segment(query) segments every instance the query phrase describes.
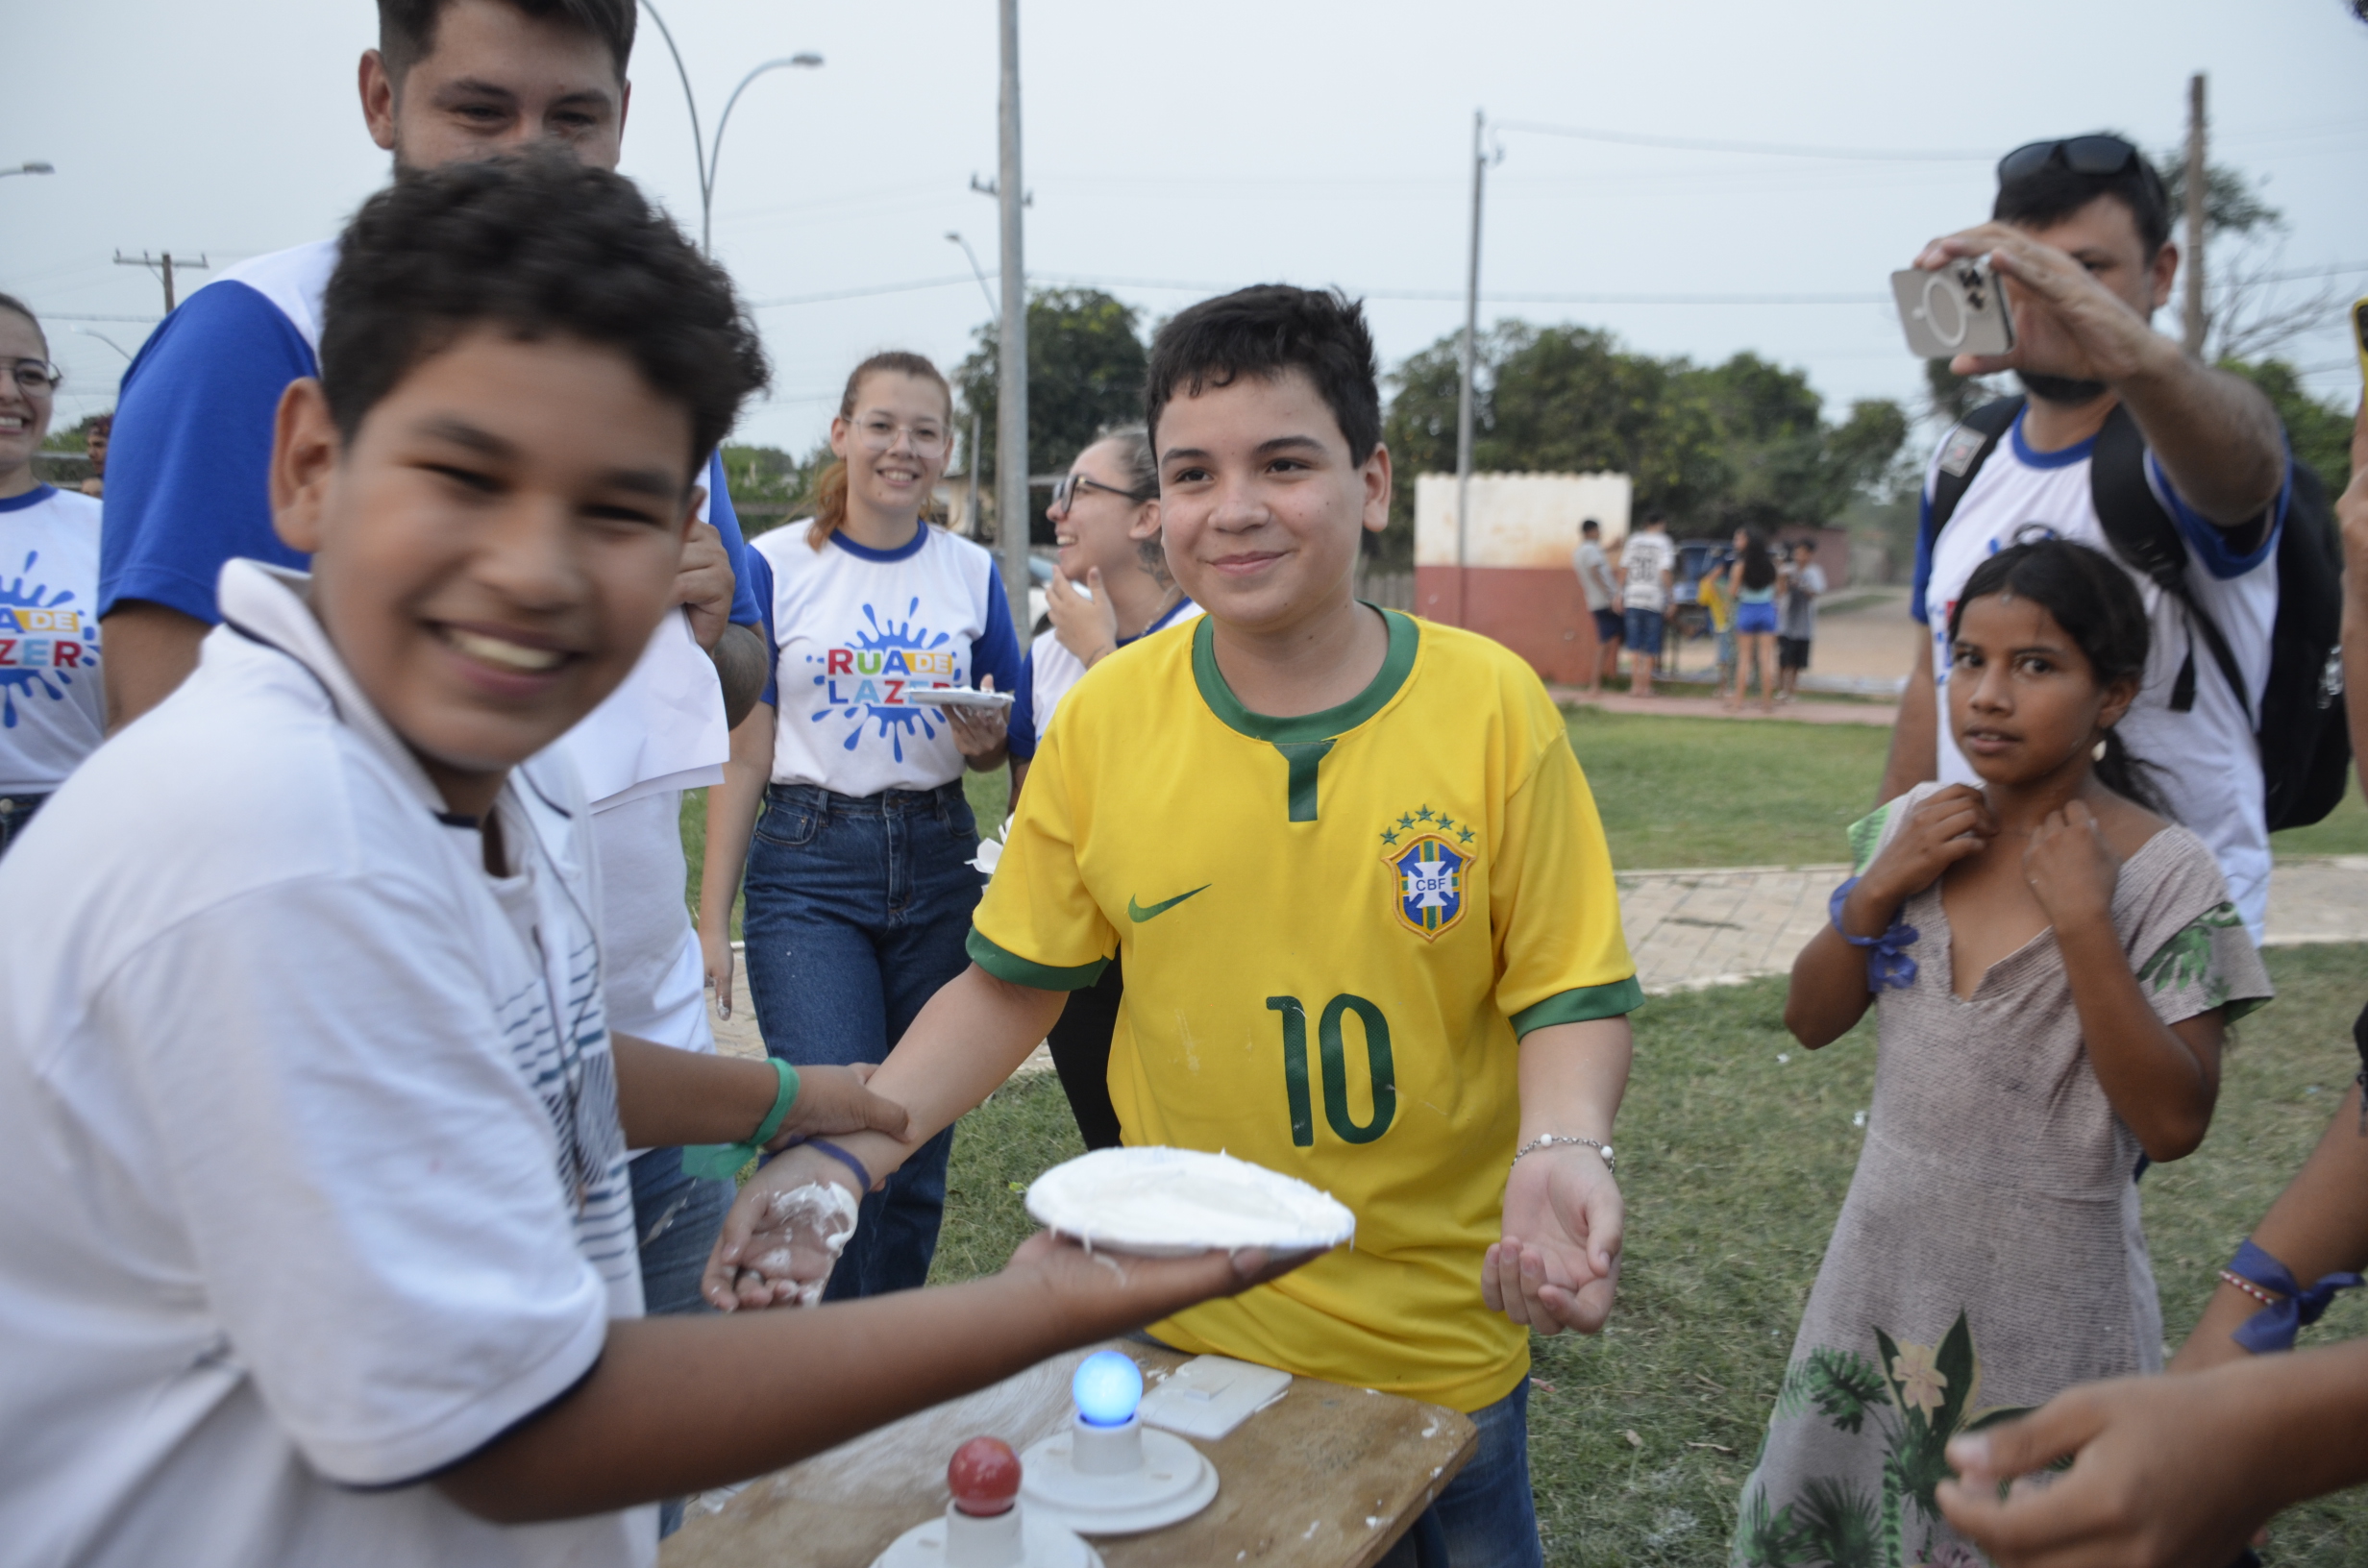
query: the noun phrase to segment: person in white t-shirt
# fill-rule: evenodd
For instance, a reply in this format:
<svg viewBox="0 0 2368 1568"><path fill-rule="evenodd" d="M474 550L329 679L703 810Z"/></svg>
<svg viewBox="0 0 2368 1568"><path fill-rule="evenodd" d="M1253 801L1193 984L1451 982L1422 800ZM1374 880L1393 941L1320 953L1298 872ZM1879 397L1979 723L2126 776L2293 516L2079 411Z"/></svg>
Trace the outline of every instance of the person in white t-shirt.
<svg viewBox="0 0 2368 1568"><path fill-rule="evenodd" d="M950 452L951 391L933 364L919 355L887 352L868 358L851 375L829 431L835 460L818 482L818 513L761 535L749 551L749 574L766 614L774 677L754 711L734 732L725 786L711 792L700 925L708 979L720 997L731 994L728 914L745 873L744 945L750 990L768 1052L788 1062L878 1064L930 996L970 965L964 942L984 883L973 864L979 834L962 784L965 772L999 770L1008 755L1003 714L922 704L912 694L931 688L1017 689L1022 662L1002 581L987 550L923 518ZM923 1286L937 1240L952 1131L949 1126L863 1203L859 1223L823 1299L852 1299Z"/></svg>
<svg viewBox="0 0 2368 1568"><path fill-rule="evenodd" d="M1591 696L1598 692L1603 681L1616 672L1618 651L1624 637L1623 618L1614 607L1617 596L1611 564L1601 545L1601 524L1591 517L1582 523L1580 543L1573 553L1573 569L1580 581L1583 597L1595 629L1598 652L1584 691Z"/></svg>
<svg viewBox="0 0 2368 1568"><path fill-rule="evenodd" d="M2267 677L2278 596L2277 539L2289 492L2290 457L2275 410L2249 381L2197 362L2149 323L2168 299L2180 260L2162 183L2141 152L2121 136L2096 135L2031 143L2002 159L1992 222L1930 243L1915 263L1934 270L1963 257L1988 256L2012 305L2016 348L2005 356L1959 355L1952 367L1962 376L2015 371L2029 402L1977 473L1936 540L1920 527L1912 614L1928 627L1903 698L1879 799L1893 799L1921 781L1973 782L1975 774L1937 718L1950 671L1941 651L1951 605L1976 566L2000 548L2035 535L2060 537L2112 552L2090 496L2090 455L2109 415L2125 406L2146 443L2145 477L2187 546L2186 586L2225 634L2249 690L2233 691L2174 598L2126 561L2153 622L2153 649L2143 688L2119 731L2175 819L2209 844L2256 943L2262 938L2270 868L2262 771L2252 724ZM1941 472L1963 472L1980 442L1961 427L1942 438L1926 479L1926 514ZM2179 670L2194 653L2194 699L2183 712L2175 699Z"/></svg>
<svg viewBox="0 0 2368 1568"><path fill-rule="evenodd" d="M1657 508L1647 512L1641 528L1630 534L1623 547L1621 601L1625 644L1628 649L1632 696L1651 697L1654 675L1663 649L1665 614L1674 581L1676 549L1667 535L1665 515Z"/></svg>
<svg viewBox="0 0 2368 1568"><path fill-rule="evenodd" d="M99 629L95 615L101 507L86 496L61 491L35 478L32 462L49 429L61 373L49 358L48 342L31 309L14 297L0 293L0 856L45 800L104 737L105 718Z"/></svg>
<svg viewBox="0 0 2368 1568"><path fill-rule="evenodd" d="M1133 425L1105 430L1075 457L1047 508L1060 549L1047 600L1052 626L1035 636L1024 660L1009 729L1014 811L1029 766L1061 700L1087 672L1119 649L1163 629L1187 623L1201 613L1171 576L1161 540L1157 469L1147 428ZM1087 1148L1117 1147L1122 1139L1107 1083L1109 1052L1123 992L1119 962L1115 958L1093 986L1069 992L1062 1014L1048 1035L1048 1046Z"/></svg>
<svg viewBox="0 0 2368 1568"><path fill-rule="evenodd" d="M653 1500L743 1479L1244 1282L1264 1260L1134 1260L1123 1273L1039 1237L999 1279L832 1312L745 1312L724 1320L642 1319L626 1144L735 1143L748 1153L801 1136L906 1125L852 1073L693 1054L611 1032L604 1016L596 861L580 784L556 739L625 680L668 612L704 458L765 374L759 343L724 277L615 175L543 158L461 164L403 180L362 207L327 291L321 376L287 390L268 472L276 527L313 573L229 561L197 673L70 776L0 868L0 907L40 911L0 944L0 1534L11 1561L127 1568L170 1564L652 1568L658 1549Z"/></svg>

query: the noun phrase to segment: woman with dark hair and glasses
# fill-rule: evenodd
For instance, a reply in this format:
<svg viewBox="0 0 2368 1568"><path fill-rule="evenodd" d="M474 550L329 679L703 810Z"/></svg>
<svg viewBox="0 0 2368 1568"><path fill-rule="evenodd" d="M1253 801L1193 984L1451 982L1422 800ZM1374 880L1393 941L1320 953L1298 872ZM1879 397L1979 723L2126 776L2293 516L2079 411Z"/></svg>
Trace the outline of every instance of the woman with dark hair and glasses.
<svg viewBox="0 0 2368 1568"><path fill-rule="evenodd" d="M49 357L48 342L32 311L14 297L0 298L0 854L4 854L45 799L104 738L105 719L98 627L95 620L101 503L86 496L61 491L36 478L32 463L50 429L61 373Z"/></svg>
<svg viewBox="0 0 2368 1568"><path fill-rule="evenodd" d="M1162 548L1156 467L1147 429L1134 425L1106 429L1074 459L1047 510L1060 549L1047 599L1050 626L1035 637L1024 662L1008 732L1015 806L1037 746L1062 698L1095 664L1142 638L1190 620L1200 612L1172 581ZM1108 1055L1123 986L1115 959L1094 986L1073 992L1048 1038L1049 1050L1088 1148L1118 1146L1120 1127L1107 1088Z"/></svg>

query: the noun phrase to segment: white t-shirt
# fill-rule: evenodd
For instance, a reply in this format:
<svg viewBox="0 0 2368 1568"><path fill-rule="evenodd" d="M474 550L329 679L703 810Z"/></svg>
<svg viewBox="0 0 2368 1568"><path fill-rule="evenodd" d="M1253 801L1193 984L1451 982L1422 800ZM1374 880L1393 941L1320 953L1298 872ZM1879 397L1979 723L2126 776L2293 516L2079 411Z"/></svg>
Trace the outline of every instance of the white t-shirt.
<svg viewBox="0 0 2368 1568"><path fill-rule="evenodd" d="M2161 796L2172 816L2210 845L2257 944L2262 937L2271 863L2260 760L2245 703L2257 713L2270 663L2270 633L2278 609L2275 527L2246 555L2232 553L2227 534L2184 503L2149 452L2146 478L2188 545L2188 588L2223 630L2250 689L2240 703L2201 635L2191 635L2184 609L2142 574L2126 568L2148 611L2153 636L2141 692L2118 729L2134 757L2156 766L2141 774ZM2092 502L2089 462L2094 439L2056 453L2036 453L2025 444L2020 416L1981 467L1928 555L1920 543L1912 612L1933 635L1940 781L1980 783L1957 745L1948 721L1948 621L1961 591L1983 559L2028 537L2060 537L2112 554ZM2190 648L2195 658L2195 701L2187 713L2172 712L2168 698ZM1923 492L1926 516L1942 461L1969 453L1953 430L1935 454ZM2273 504L2282 527L2290 482Z"/></svg>
<svg viewBox="0 0 2368 1568"><path fill-rule="evenodd" d="M1662 580L1662 574L1674 568L1676 550L1665 530L1641 529L1629 535L1623 550L1624 600L1625 608L1659 612L1666 608L1666 593Z"/></svg>
<svg viewBox="0 0 2368 1568"><path fill-rule="evenodd" d="M593 833L601 873L601 914L607 1014L613 1030L681 1049L711 1053L716 1047L705 1006L703 962L686 902L686 862L680 836L680 791L635 796L621 804L594 811Z"/></svg>
<svg viewBox="0 0 2368 1568"><path fill-rule="evenodd" d="M105 720L99 625L96 617L101 505L96 499L41 485L24 494L0 500L0 794L41 794L55 789L104 739Z"/></svg>
<svg viewBox="0 0 2368 1568"><path fill-rule="evenodd" d="M1610 562L1599 543L1584 540L1573 551L1573 568L1580 580L1586 602L1591 612L1609 609L1612 601Z"/></svg>
<svg viewBox="0 0 2368 1568"><path fill-rule="evenodd" d="M1089 671L1084 662L1058 641L1057 632L1049 628L1034 637L1024 662L1018 697L1008 718L1009 754L1022 761L1032 760L1062 698ZM1190 599L1179 599L1140 633L1118 641L1122 649L1169 627L1186 624L1204 612Z"/></svg>
<svg viewBox="0 0 2368 1568"><path fill-rule="evenodd" d="M998 691L1017 691L1021 657L999 571L985 549L968 539L921 524L912 542L894 551L872 550L834 532L819 551L810 546L808 522L801 519L763 534L750 544L751 570L770 609L774 677L764 698L777 706L773 782L819 785L843 796L866 797L887 790L926 791L959 779L967 767L943 711L911 702L904 694L919 687L973 687L991 674Z"/></svg>
<svg viewBox="0 0 2368 1568"><path fill-rule="evenodd" d="M522 1528L486 1524L416 1479L458 1460L569 1390L600 1358L609 1320L641 1311L631 1211L590 913L598 898L580 790L563 760L547 753L514 772L497 806L515 874L488 877L475 823L456 818L345 671L292 583L249 561L223 569L222 612L189 681L70 778L0 865L0 904L42 911L0 947L0 1534L12 1561L38 1564L650 1565L656 1555L653 1508Z"/></svg>

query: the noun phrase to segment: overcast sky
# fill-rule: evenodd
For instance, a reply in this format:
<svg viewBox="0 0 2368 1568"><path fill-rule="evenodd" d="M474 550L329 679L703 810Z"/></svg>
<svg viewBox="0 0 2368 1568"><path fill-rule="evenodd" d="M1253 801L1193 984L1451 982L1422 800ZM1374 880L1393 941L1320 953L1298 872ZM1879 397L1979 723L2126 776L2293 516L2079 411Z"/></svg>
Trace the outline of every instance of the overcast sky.
<svg viewBox="0 0 2368 1568"><path fill-rule="evenodd" d="M2290 223L2282 266L2331 270L2344 301L2368 290L2368 32L2335 0L1997 0L1968 7L1871 0L1640 5L1589 0L1194 0L1189 6L1023 0L1022 29L1030 277L1105 286L1156 318L1212 290L1265 280L1341 284L1368 296L1386 367L1461 325L1471 117L1720 141L1979 155L1950 161L1858 160L1640 148L1508 129L1488 189L1482 316L1603 325L1641 351L1716 360L1744 348L1808 370L1835 417L1857 396L1914 397L1921 382L1881 294L1924 239L1986 215L1996 154L2029 139L2111 126L2158 147L2182 136L2188 74L2209 70L2216 158L2262 177ZM376 31L368 0L10 0L0 75L0 167L46 159L58 174L0 180L0 284L42 312L70 384L61 422L111 402L123 350L135 352L161 306L157 281L112 256L167 250L222 263L331 234L387 172L357 109L354 63ZM950 368L989 311L947 231L960 229L993 268L998 209L968 182L995 174L997 56L993 0L811 6L777 0L664 0L708 127L746 68L775 56L814 49L826 67L767 76L739 104L725 147L714 215L717 252L755 305L777 370L772 400L745 415L741 437L802 450L821 433L851 364L879 347L913 347ZM699 185L682 88L645 12L623 166L697 233ZM2358 386L2339 314L2288 351L2323 395L2350 400ZM1636 296L1759 296L1758 303L1635 303Z"/></svg>

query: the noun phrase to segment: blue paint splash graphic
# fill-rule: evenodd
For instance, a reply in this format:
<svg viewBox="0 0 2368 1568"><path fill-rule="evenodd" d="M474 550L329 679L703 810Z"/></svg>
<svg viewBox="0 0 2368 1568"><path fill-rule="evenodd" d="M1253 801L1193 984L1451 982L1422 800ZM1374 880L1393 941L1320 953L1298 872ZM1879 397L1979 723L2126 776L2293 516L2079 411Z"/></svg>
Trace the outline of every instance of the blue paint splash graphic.
<svg viewBox="0 0 2368 1568"><path fill-rule="evenodd" d="M902 740L917 730L921 738L934 740L940 731L933 711L923 706L879 703L826 704L808 716L817 723L835 715L852 721L842 744L844 748L852 752L864 737L866 723L877 722L876 737L890 741L895 761L903 762ZM874 630L855 634L855 648L864 652L934 651L951 641L950 633L932 633L916 624L919 600L918 595L909 600L904 622L882 622L870 602L862 606L864 616ZM823 665L827 653L805 655L809 664ZM811 679L819 688L826 685L826 673L816 673Z"/></svg>
<svg viewBox="0 0 2368 1568"><path fill-rule="evenodd" d="M54 700L64 701L74 674L52 669L0 668L0 728L13 728L19 723L18 692L38 692ZM58 589L53 596L45 583L27 587L27 579L38 561L38 551L29 551L25 557L21 574L12 579L0 579L0 612L16 608L54 609L70 604L75 597L71 589ZM96 646L85 640L86 654L96 655ZM91 657L88 668L95 669L96 659ZM14 631L12 624L4 629Z"/></svg>

